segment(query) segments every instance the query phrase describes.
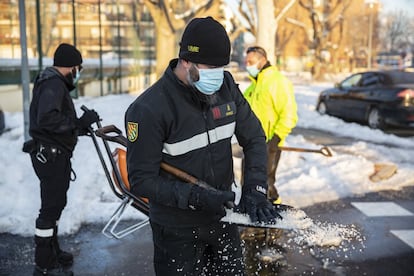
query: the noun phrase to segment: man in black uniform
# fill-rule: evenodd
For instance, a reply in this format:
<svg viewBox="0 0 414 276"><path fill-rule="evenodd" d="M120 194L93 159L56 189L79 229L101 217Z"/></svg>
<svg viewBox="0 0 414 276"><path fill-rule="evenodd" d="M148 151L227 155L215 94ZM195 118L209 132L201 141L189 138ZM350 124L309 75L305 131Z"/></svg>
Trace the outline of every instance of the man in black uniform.
<svg viewBox="0 0 414 276"><path fill-rule="evenodd" d="M82 59L81 54L74 46L67 44L62 44L55 50L53 67L46 68L35 80L33 91L33 97L30 107L30 123L29 132L33 140L26 142L23 150L30 153L33 167L40 181L41 197L41 207L36 221L35 238L35 264L34 275L72 275L72 271L64 271L63 266L71 265L73 261L73 255L60 249L57 237L59 219L67 201L67 192L71 178L72 169L70 160L79 135L86 134L90 125L99 120L98 114L93 110L87 111L78 120L72 99L69 93L73 90L82 70Z"/></svg>
<svg viewBox="0 0 414 276"><path fill-rule="evenodd" d="M180 45L179 58L172 60L161 78L131 104L126 113L125 120L128 141L127 150L127 163L129 179L134 194L148 198L150 203L150 220L153 234L155 271L157 275L244 275L244 265L239 233L237 226L220 222L225 213L225 205L230 201L234 201L234 194L231 190L231 186L234 181L231 139L234 134L243 148L246 158L244 183L239 208L241 212L248 213L253 221L270 221L278 215L267 200L266 167L266 149L265 138L261 125L241 93L230 73L224 71L224 66L230 62L230 43L229 38L223 26L211 17L193 19L185 28ZM205 188L180 181L159 168L161 162L165 162L207 182L210 188Z"/></svg>

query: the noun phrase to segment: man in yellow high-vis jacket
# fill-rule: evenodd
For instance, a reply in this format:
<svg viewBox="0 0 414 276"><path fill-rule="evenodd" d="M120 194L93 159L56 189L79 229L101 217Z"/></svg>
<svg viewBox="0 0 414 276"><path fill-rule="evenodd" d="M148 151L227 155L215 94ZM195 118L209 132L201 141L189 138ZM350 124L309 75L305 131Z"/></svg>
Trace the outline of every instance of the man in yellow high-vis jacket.
<svg viewBox="0 0 414 276"><path fill-rule="evenodd" d="M298 119L297 112L297 107L292 84L276 67L271 65L267 58L266 51L262 47L256 46L247 48L246 55L246 69L252 82L244 92L244 96L249 103L253 111L260 121L266 136L268 161L267 164L268 198L277 204L281 201L277 190L275 186L276 177L275 176L281 152L277 147L283 145L286 138L291 131L296 125Z"/></svg>

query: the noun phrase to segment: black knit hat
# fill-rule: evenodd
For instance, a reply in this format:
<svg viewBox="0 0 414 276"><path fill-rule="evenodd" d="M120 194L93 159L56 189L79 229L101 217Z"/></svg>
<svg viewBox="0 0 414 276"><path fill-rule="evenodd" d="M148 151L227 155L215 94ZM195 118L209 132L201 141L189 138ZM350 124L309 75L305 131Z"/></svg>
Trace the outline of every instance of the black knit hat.
<svg viewBox="0 0 414 276"><path fill-rule="evenodd" d="M53 66L64 67L71 67L76 66L82 64L82 57L80 52L73 46L69 44L63 43L59 45L54 54L54 61Z"/></svg>
<svg viewBox="0 0 414 276"><path fill-rule="evenodd" d="M211 17L210 16L205 18L195 18L186 26L180 44L179 58L187 60L196 63L218 66L223 66L229 63L230 59L230 41L226 31L222 25Z"/></svg>

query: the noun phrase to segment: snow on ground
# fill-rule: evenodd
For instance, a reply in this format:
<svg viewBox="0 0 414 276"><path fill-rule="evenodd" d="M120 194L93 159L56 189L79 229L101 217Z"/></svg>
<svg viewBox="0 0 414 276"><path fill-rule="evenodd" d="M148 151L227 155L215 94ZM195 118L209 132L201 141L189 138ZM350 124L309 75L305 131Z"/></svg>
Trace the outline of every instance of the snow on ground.
<svg viewBox="0 0 414 276"><path fill-rule="evenodd" d="M347 123L332 117L320 115L314 110L318 92L332 84L312 84L307 86L295 85L299 117L298 126L303 127L331 131L337 135L358 139L349 144L329 147L333 153L333 157L326 157L320 154L310 153L284 152L277 172L277 186L284 203L299 207L304 207L315 203L333 200L357 194L388 189L399 189L404 186L414 185L413 163L414 149L414 138L402 138L352 123ZM12 129L0 136L0 233L5 232L29 236L33 234L35 221L40 204L40 196L38 180L32 168L29 156L21 151L24 140L23 133L23 113L6 113L6 127ZM71 182L68 194L68 203L62 215L60 229L62 233L75 233L82 224L106 222L119 204L120 200L111 191L91 139L87 137L80 137L72 162L77 178L75 182ZM79 106L85 105L96 110L103 119L102 125L114 124L123 130L123 119L125 110L137 95L113 95L97 98L80 98L75 100L78 116L82 113ZM370 182L369 177L377 162L385 163L390 162L398 165L398 173L389 179L379 182ZM289 135L286 146L320 149L321 146L308 141L304 135ZM143 216L131 209L125 216L129 218L137 218ZM236 176L240 168L240 160L235 157ZM241 89L245 87L246 83L241 83Z"/></svg>

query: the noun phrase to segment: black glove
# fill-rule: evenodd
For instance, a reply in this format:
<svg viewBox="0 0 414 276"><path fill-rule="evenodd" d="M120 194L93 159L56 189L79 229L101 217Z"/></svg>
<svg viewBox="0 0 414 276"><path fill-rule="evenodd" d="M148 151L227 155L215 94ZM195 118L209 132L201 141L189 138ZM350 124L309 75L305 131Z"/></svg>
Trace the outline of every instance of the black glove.
<svg viewBox="0 0 414 276"><path fill-rule="evenodd" d="M93 123L100 121L99 115L98 115L96 111L92 109L93 110L88 110L84 112L82 116L78 119L78 124L80 129L88 129L91 125Z"/></svg>
<svg viewBox="0 0 414 276"><path fill-rule="evenodd" d="M273 206L268 200L266 190L262 187L258 185L254 188L248 188L243 190L240 202L238 209L239 212L248 214L252 222L261 222L265 223L274 222L278 219L282 219L282 218Z"/></svg>
<svg viewBox="0 0 414 276"><path fill-rule="evenodd" d="M194 210L200 210L205 211L219 215L221 217L225 216L226 213L224 207L228 201L234 202L235 196L234 192L228 191L223 191L214 189L214 188L210 189L206 189L201 187L195 184L191 189L190 195L188 203L190 208Z"/></svg>
<svg viewBox="0 0 414 276"><path fill-rule="evenodd" d="M89 129L85 128L79 128L78 131L78 136L85 136L90 134L90 133Z"/></svg>
<svg viewBox="0 0 414 276"><path fill-rule="evenodd" d="M275 140L275 145L278 146L281 141L281 138L275 133L271 140Z"/></svg>

